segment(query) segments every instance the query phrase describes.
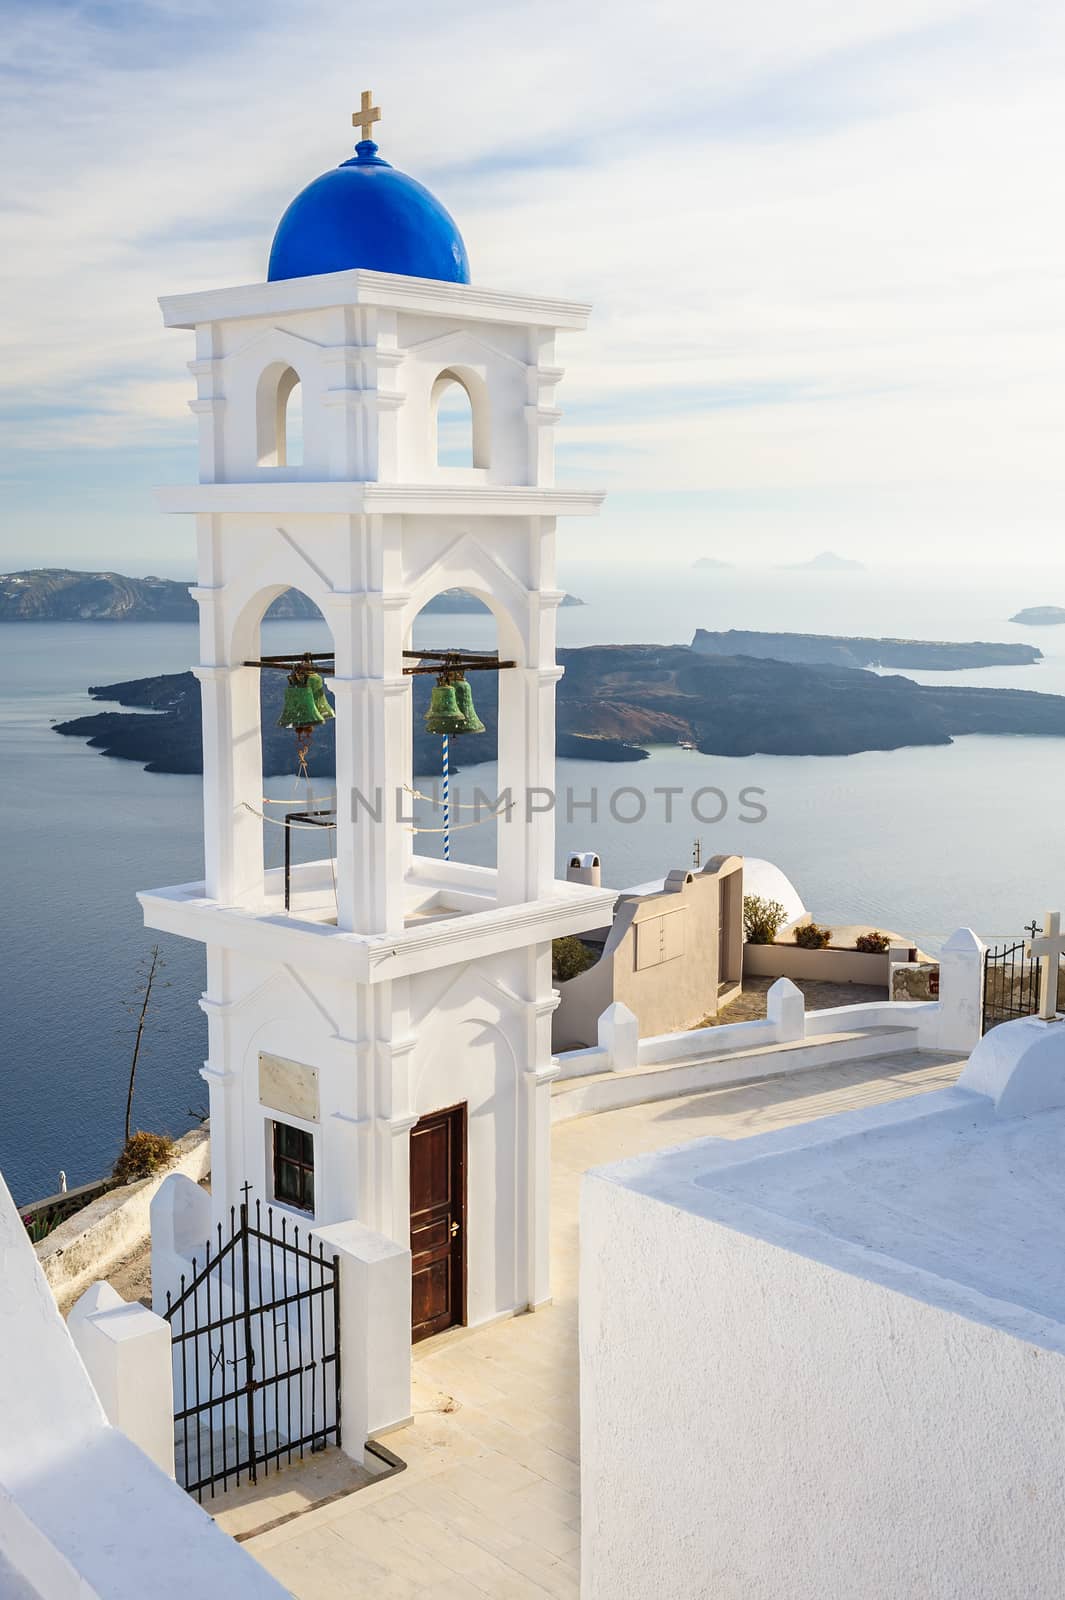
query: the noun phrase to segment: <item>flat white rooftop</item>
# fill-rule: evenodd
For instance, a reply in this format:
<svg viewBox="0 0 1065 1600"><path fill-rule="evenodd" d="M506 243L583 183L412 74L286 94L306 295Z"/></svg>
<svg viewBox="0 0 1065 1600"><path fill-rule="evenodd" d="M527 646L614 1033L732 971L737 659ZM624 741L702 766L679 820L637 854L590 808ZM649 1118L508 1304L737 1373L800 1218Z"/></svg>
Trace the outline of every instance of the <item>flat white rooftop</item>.
<svg viewBox="0 0 1065 1600"><path fill-rule="evenodd" d="M1004 1122L996 1121L986 1101L954 1089L950 1109L751 1163L727 1173L705 1176L698 1182L872 1251L900 1259L999 1299L1024 1306L1065 1322L1065 1111L1052 1111Z"/></svg>
<svg viewBox="0 0 1065 1600"><path fill-rule="evenodd" d="M733 1144L712 1140L604 1169L600 1175L674 1206L1055 1350L1065 1351L1065 1109L1054 1109L1003 1119L989 1097L957 1086L907 1101L863 1109Z"/></svg>

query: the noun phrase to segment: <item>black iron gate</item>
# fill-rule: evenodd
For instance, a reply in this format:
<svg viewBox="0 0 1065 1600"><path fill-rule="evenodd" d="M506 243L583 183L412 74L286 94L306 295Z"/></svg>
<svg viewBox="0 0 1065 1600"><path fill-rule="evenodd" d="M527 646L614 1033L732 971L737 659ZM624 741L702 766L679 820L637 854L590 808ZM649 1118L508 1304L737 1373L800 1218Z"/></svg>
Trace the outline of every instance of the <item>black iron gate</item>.
<svg viewBox="0 0 1065 1600"><path fill-rule="evenodd" d="M231 1216L228 1239L219 1223L216 1242L206 1242L202 1267L194 1257L190 1282L183 1274L177 1299L167 1295L166 1319L170 1323L174 1359L176 1468L179 1482L199 1499L266 1474L270 1469L341 1442L338 1260L282 1215L267 1207L264 1227L260 1202L255 1202L253 1223L246 1200Z"/></svg>
<svg viewBox="0 0 1065 1600"><path fill-rule="evenodd" d="M1039 963L1026 957L1026 941L1022 940L1015 943L987 948L984 959L982 1034L1002 1022L1034 1015L1039 1011Z"/></svg>

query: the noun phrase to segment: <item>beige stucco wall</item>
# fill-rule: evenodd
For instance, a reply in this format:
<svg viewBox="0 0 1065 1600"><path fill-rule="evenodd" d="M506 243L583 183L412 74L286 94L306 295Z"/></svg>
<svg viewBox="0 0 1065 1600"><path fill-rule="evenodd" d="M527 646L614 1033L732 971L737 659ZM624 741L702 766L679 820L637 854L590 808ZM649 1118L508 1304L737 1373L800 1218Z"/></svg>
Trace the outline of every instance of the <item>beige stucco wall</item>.
<svg viewBox="0 0 1065 1600"><path fill-rule="evenodd" d="M719 925L723 927L726 945L723 971L729 984L737 988L742 978L742 857L714 857L697 873L679 869L670 873L661 892L620 898L602 958L586 972L560 986L561 1002L555 1016L553 1035L556 1050L596 1043L598 1017L613 1002L622 1002L637 1016L641 1037L687 1027L718 1011Z"/></svg>
<svg viewBox="0 0 1065 1600"><path fill-rule="evenodd" d="M887 987L889 979L889 957L887 953L873 954L829 948L817 950L786 944L748 945L744 945L743 968L745 976L787 977L792 980L816 980L834 983L854 983Z"/></svg>

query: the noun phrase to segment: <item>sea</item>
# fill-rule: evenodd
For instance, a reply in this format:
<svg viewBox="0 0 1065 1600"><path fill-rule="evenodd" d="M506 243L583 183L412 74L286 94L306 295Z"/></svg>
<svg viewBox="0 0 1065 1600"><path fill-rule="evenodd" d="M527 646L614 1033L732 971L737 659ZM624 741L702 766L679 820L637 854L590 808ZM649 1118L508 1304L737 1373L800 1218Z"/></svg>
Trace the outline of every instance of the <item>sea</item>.
<svg viewBox="0 0 1065 1600"><path fill-rule="evenodd" d="M164 963L152 999L137 1071L133 1125L180 1135L206 1112L202 947L144 929L135 892L202 876L200 779L153 774L54 732L54 723L107 707L88 698L88 686L189 668L197 659L197 628L188 624L86 623L0 626L0 756L6 937L0 975L4 1047L0 1099L0 1168L19 1203L56 1191L61 1170L72 1187L108 1172L121 1144L129 1067L146 960L157 943ZM669 745L633 763L558 762L558 856L593 848L602 858L604 881L622 889L723 851L772 859L789 875L817 921L885 926L933 952L963 923L991 941L1015 936L1046 909L1065 909L1065 739L968 736L951 744L835 757L710 757ZM920 681L1011 687L1065 694L1065 627L1022 627L1007 620L1022 606L1065 603L1065 571L946 573L908 561L905 579L892 570L828 573L662 566L589 563L563 569L560 581L586 603L559 611L559 644L689 643L696 626L959 640L1026 641L1045 652L1035 666L905 674ZM495 793L495 768L478 765L459 777L452 856L477 861L492 860L494 828L475 821L474 789ZM423 617L414 636L419 646L493 647L495 621L482 615ZM263 651L327 646L324 627L289 622L264 625ZM295 780L277 777L265 786L272 797L291 797ZM440 853L440 833L424 832L415 844L425 854ZM423 801L414 815L425 828L439 827L439 816ZM417 783L430 794L432 774Z"/></svg>

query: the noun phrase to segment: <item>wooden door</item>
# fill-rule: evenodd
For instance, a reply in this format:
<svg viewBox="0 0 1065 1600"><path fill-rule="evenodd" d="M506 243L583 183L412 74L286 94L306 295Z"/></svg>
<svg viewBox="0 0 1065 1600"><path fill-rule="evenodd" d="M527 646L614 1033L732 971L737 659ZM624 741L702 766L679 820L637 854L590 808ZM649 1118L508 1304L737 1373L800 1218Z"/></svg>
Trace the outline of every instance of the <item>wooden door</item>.
<svg viewBox="0 0 1065 1600"><path fill-rule="evenodd" d="M466 1105L422 1117L410 1133L410 1231L412 1258L412 1338L415 1342L452 1326L465 1324L466 1132Z"/></svg>

